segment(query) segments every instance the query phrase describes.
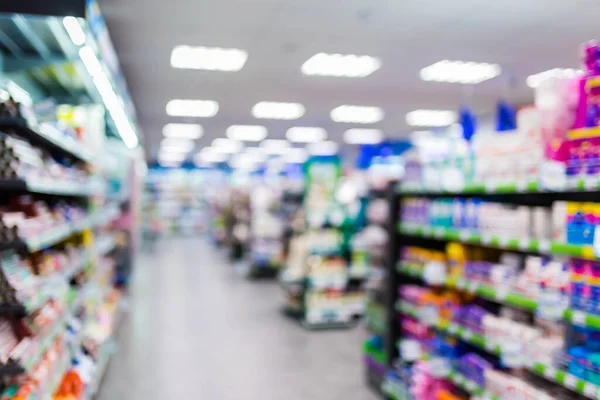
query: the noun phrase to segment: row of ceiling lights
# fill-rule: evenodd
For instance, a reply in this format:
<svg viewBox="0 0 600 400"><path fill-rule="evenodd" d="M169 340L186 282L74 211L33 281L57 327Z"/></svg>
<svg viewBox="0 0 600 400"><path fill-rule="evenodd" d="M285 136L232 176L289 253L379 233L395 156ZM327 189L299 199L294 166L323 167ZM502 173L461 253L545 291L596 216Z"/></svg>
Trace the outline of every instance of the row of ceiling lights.
<svg viewBox="0 0 600 400"><path fill-rule="evenodd" d="M171 64L173 68L234 72L243 69L249 54L243 50L179 45L174 48L171 55ZM368 56L317 53L302 64L301 71L306 75L358 78L369 76L381 67L381 60ZM424 81L466 84L477 84L494 78L502 74L502 68L497 64L443 60L421 69L420 76ZM168 161L183 160L195 145L191 143L173 146L173 140L193 140L202 136L202 127L197 124L169 124L162 130L167 140L162 142L159 158ZM175 99L168 102L165 110L170 117L198 117L207 118L215 116L219 110L219 104L212 100ZM385 117L382 108L372 106L342 105L330 111L331 119L336 122L364 124L375 124ZM337 146L334 142L325 141L327 134L324 129L316 127L293 127L286 132L288 140L299 143L312 143L310 150L315 154L337 152ZM306 110L303 104L288 102L264 102L253 105L252 115L259 119L295 120L302 117ZM452 110L421 110L410 111L406 116L406 121L410 126L431 127L448 126L456 122L457 114ZM232 125L227 130L228 139L221 140L248 141L271 143L266 140L268 130L262 125ZM350 129L343 134L346 143L359 144L379 143L383 138L382 131L375 129ZM225 162L225 152L218 146L219 142L213 142L213 146L202 150L194 159L200 162ZM535 87L549 76L572 75L577 71L555 69L528 77L528 86ZM306 156L305 149L291 148L288 141L286 148L295 151L294 162Z"/></svg>

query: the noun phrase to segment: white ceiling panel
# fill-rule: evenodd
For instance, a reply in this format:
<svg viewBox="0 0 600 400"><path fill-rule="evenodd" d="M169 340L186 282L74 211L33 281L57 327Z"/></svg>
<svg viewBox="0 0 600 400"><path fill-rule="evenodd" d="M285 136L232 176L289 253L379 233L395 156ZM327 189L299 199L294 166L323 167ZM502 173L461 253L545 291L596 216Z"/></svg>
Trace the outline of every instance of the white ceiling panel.
<svg viewBox="0 0 600 400"><path fill-rule="evenodd" d="M269 138L284 138L286 129L293 126L320 126L328 130L332 139L340 141L345 130L354 127L382 129L386 135L394 137L405 135L412 130L404 121L405 113L415 109L456 109L462 104L468 104L481 113L492 112L499 97L524 105L532 101L533 93L524 83L527 75L556 67L576 67L578 63L578 46L582 41L600 36L597 20L600 13L600 2L588 0L507 0L496 2L480 0L205 0L201 1L185 0L102 0L102 9L137 108L149 156L155 155L162 135L162 127L169 122L198 122L204 127L204 135L198 142L197 149L210 144L214 138L224 137L228 125L261 124L269 129ZM249 54L246 64L240 72L176 70L170 67L170 52L178 44L245 49ZM422 82L418 70L443 59L499 63L505 71L501 76L478 85L466 87L444 83ZM367 78L339 78L302 75L300 66L317 52L378 56L383 62L381 68ZM213 118L169 118L165 112L166 102L174 98L208 99L220 102L220 112ZM343 104L377 106L385 109L385 119L379 123L362 126L332 122L329 114L332 109ZM260 101L298 102L306 107L306 115L295 121L256 120L251 114L252 106Z"/></svg>

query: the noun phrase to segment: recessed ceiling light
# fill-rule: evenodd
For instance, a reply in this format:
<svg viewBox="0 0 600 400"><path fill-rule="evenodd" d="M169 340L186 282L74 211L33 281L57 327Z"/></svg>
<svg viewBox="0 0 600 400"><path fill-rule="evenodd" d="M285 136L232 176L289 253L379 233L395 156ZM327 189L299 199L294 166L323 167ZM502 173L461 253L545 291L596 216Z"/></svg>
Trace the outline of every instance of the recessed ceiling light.
<svg viewBox="0 0 600 400"><path fill-rule="evenodd" d="M74 45L79 46L84 44L86 40L86 35L81 26L78 19L72 16L68 16L63 19L63 24L68 34Z"/></svg>
<svg viewBox="0 0 600 400"><path fill-rule="evenodd" d="M267 130L264 126L252 125L231 125L227 130L227 136L231 139L241 141L261 141L266 138L267 134Z"/></svg>
<svg viewBox="0 0 600 400"><path fill-rule="evenodd" d="M194 156L194 162L214 163L218 163L227 161L229 157L227 154L220 152L214 150L216 149L208 147L210 148L205 148Z"/></svg>
<svg viewBox="0 0 600 400"><path fill-rule="evenodd" d="M368 106L343 105L336 108L331 111L331 117L333 121L338 122L354 123L369 124L378 122L382 120L384 116L384 113L382 109L378 107Z"/></svg>
<svg viewBox="0 0 600 400"><path fill-rule="evenodd" d="M456 112L447 110L433 110L422 109L409 112L406 116L406 122L412 126L421 126L442 127L451 125L456 122L457 116Z"/></svg>
<svg viewBox="0 0 600 400"><path fill-rule="evenodd" d="M496 64L443 60L424 68L420 72L421 80L428 81L468 84L477 84L494 78L500 75L502 71L501 67Z"/></svg>
<svg viewBox="0 0 600 400"><path fill-rule="evenodd" d="M544 81L551 78L573 78L583 74L583 71L578 69L571 69L556 68L549 70L532 75L529 76L526 81L527 85L532 88L536 88L538 86Z"/></svg>
<svg viewBox="0 0 600 400"><path fill-rule="evenodd" d="M212 151L205 151L208 149L202 149L204 150L194 156L194 164L203 163L218 163L228 161L226 160L230 157L226 154L220 153Z"/></svg>
<svg viewBox="0 0 600 400"><path fill-rule="evenodd" d="M260 102L252 107L252 114L255 118L264 119L269 119L292 120L297 119L303 116L305 112L305 108L302 104L296 103L274 102Z"/></svg>
<svg viewBox="0 0 600 400"><path fill-rule="evenodd" d="M383 142L383 134L381 130L375 129L358 129L356 128L347 130L344 134L344 141L349 144L377 144Z"/></svg>
<svg viewBox="0 0 600 400"><path fill-rule="evenodd" d="M163 150L162 151L162 148L158 154L158 158L159 160L168 161L177 161L182 162L187 157L187 153L185 152L174 152Z"/></svg>
<svg viewBox="0 0 600 400"><path fill-rule="evenodd" d="M217 114L219 107L217 101L207 100L172 99L168 102L166 107L166 111L169 116L188 117L212 117Z"/></svg>
<svg viewBox="0 0 600 400"><path fill-rule="evenodd" d="M231 158L229 165L233 168L237 169L252 170L256 169L262 160L257 160L257 158L250 154L238 154Z"/></svg>
<svg viewBox="0 0 600 400"><path fill-rule="evenodd" d="M194 141L184 139L164 138L161 142L161 150L166 150L176 152L188 152L194 149L195 145Z"/></svg>
<svg viewBox="0 0 600 400"><path fill-rule="evenodd" d="M291 163L303 163L307 161L308 157L308 153L305 149L301 148L292 148L285 154L285 158L286 162Z"/></svg>
<svg viewBox="0 0 600 400"><path fill-rule="evenodd" d="M337 154L339 146L335 142L331 141L324 141L317 143L313 143L309 145L308 150L311 155L322 156L328 156Z"/></svg>
<svg viewBox="0 0 600 400"><path fill-rule="evenodd" d="M171 66L175 68L220 71L238 71L242 69L246 62L248 55L246 51L238 49L231 49L215 47L198 47L182 45L174 46L171 56Z"/></svg>
<svg viewBox="0 0 600 400"><path fill-rule="evenodd" d="M313 56L304 63L301 68L303 73L307 75L315 75L341 77L360 78L368 76L380 68L382 62L377 58L367 56L347 55L319 53Z"/></svg>
<svg viewBox="0 0 600 400"><path fill-rule="evenodd" d="M202 126L197 124L175 123L169 123L163 127L163 135L167 138L192 139L199 139L203 134L203 130Z"/></svg>
<svg viewBox="0 0 600 400"><path fill-rule="evenodd" d="M213 140L212 144L212 148L217 151L224 153L232 154L240 152L243 148L243 144L239 141L226 138L218 138Z"/></svg>
<svg viewBox="0 0 600 400"><path fill-rule="evenodd" d="M297 143L312 143L319 142L325 140L327 136L327 132L323 128L317 127L292 127L287 130L286 136L289 141Z"/></svg>
<svg viewBox="0 0 600 400"><path fill-rule="evenodd" d="M264 150L267 154L283 154L287 153L291 146L287 140L270 139L262 141L260 145Z"/></svg>
<svg viewBox="0 0 600 400"><path fill-rule="evenodd" d="M252 159L257 162L262 162L266 160L268 158L266 153L264 149L257 147L248 147L244 149L244 151L240 154L242 154L247 157Z"/></svg>

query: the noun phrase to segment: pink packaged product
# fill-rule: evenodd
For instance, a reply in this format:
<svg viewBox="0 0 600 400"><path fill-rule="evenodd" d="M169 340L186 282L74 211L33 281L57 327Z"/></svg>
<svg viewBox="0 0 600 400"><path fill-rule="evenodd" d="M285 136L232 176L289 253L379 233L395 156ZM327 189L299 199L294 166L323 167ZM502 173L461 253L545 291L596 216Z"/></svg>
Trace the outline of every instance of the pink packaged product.
<svg viewBox="0 0 600 400"><path fill-rule="evenodd" d="M434 377L431 372L430 364L426 362L417 362L414 367L414 371L411 384L411 393L415 399L424 400L438 400L438 392L451 390L451 385L443 379Z"/></svg>
<svg viewBox="0 0 600 400"><path fill-rule="evenodd" d="M576 120L574 126L575 129L588 128L600 126L600 45L597 41L593 40L582 44L581 51L582 62L584 70L584 74L579 83L579 101L577 111Z"/></svg>

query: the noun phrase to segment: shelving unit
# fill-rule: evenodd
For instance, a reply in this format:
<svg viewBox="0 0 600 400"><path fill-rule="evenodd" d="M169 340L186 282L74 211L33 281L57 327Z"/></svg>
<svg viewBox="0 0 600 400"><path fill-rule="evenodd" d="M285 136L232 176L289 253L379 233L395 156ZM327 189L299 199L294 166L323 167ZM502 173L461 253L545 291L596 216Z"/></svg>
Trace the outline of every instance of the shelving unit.
<svg viewBox="0 0 600 400"><path fill-rule="evenodd" d="M13 242L0 244L0 253L10 252L19 260L30 257L40 252L63 247L63 243L71 243L79 253L72 265L62 265L61 269L36 278L41 286L37 294L26 301L9 302L0 305L0 315L11 324L30 317L34 313L53 304L62 304L63 310L48 322L49 326L30 336L18 335L18 344L13 351L19 348L20 358L15 358L0 366L0 377L33 374L49 353L59 351L59 357L51 365L43 364L48 373L40 387L27 388L36 399L52 400L66 373L71 369L73 361L81 351L84 337L90 337L86 327L95 319L96 307L108 302L112 284L112 263L110 254L115 248L116 244L113 234L106 231L106 227L120 214L119 206L103 200L105 186L100 178L89 178L90 184L77 186L69 182L38 181L34 184L25 180L0 181L0 189L4 189L4 200L24 193L33 196L46 196L49 205L60 199L76 202L88 213L73 220L66 219L31 236L18 236ZM26 138L31 140L30 144L39 146L57 156L70 158L75 162L87 162L90 158L81 155L86 153L79 147L71 145L67 148L63 142L52 142L17 123L19 130L27 132ZM66 331L73 321L79 321L83 328L69 343L65 342ZM10 398L21 390L19 385L5 388L4 397ZM97 389L103 369L98 367L97 381L88 385ZM66 291L45 290L46 286L64 287ZM6 275L5 256L0 264L3 274ZM10 266L10 269L30 268L24 265ZM2 120L0 126L13 126ZM94 297L96 306L88 301ZM99 359L98 364L107 362Z"/></svg>
<svg viewBox="0 0 600 400"><path fill-rule="evenodd" d="M577 245L555 241L482 234L472 230L467 230L400 223L402 198L426 197L430 199L455 197L464 198L476 197L495 202L531 205L548 205L555 201L565 201L600 202L598 179L576 179L566 182L563 189L558 191L543 190L539 181L517 182L499 185L469 185L458 191L426 191L422 187L391 184L387 192L391 212L388 233L392 239L387 266L390 273L387 288L388 299L387 303L388 317L386 329L385 354L390 371L396 371L399 355L399 342L402 336L397 315L409 316L436 331L451 336L488 354L503 357L503 346L494 343L485 336L457 323L432 317L428 313L423 314L414 305L399 299L398 287L403 284L427 284L423 270L407 262L400 262L399 256L404 246L416 246L440 250L445 243L454 242L476 246L500 249L520 253L594 260L598 260L592 245ZM458 290L491 302L536 314L539 305L537 300L510 288L498 287L460 277L448 276L434 286ZM562 367L535 360L527 360L524 366L526 370L555 384L587 398L596 399L600 397L599 387L570 373ZM600 316L567 307L563 314L564 323L587 328L600 329ZM450 371L446 379L478 399L501 399L465 378L456 371ZM393 388L398 386L397 375L391 374L389 380L382 383L381 392L389 399L399 398Z"/></svg>

